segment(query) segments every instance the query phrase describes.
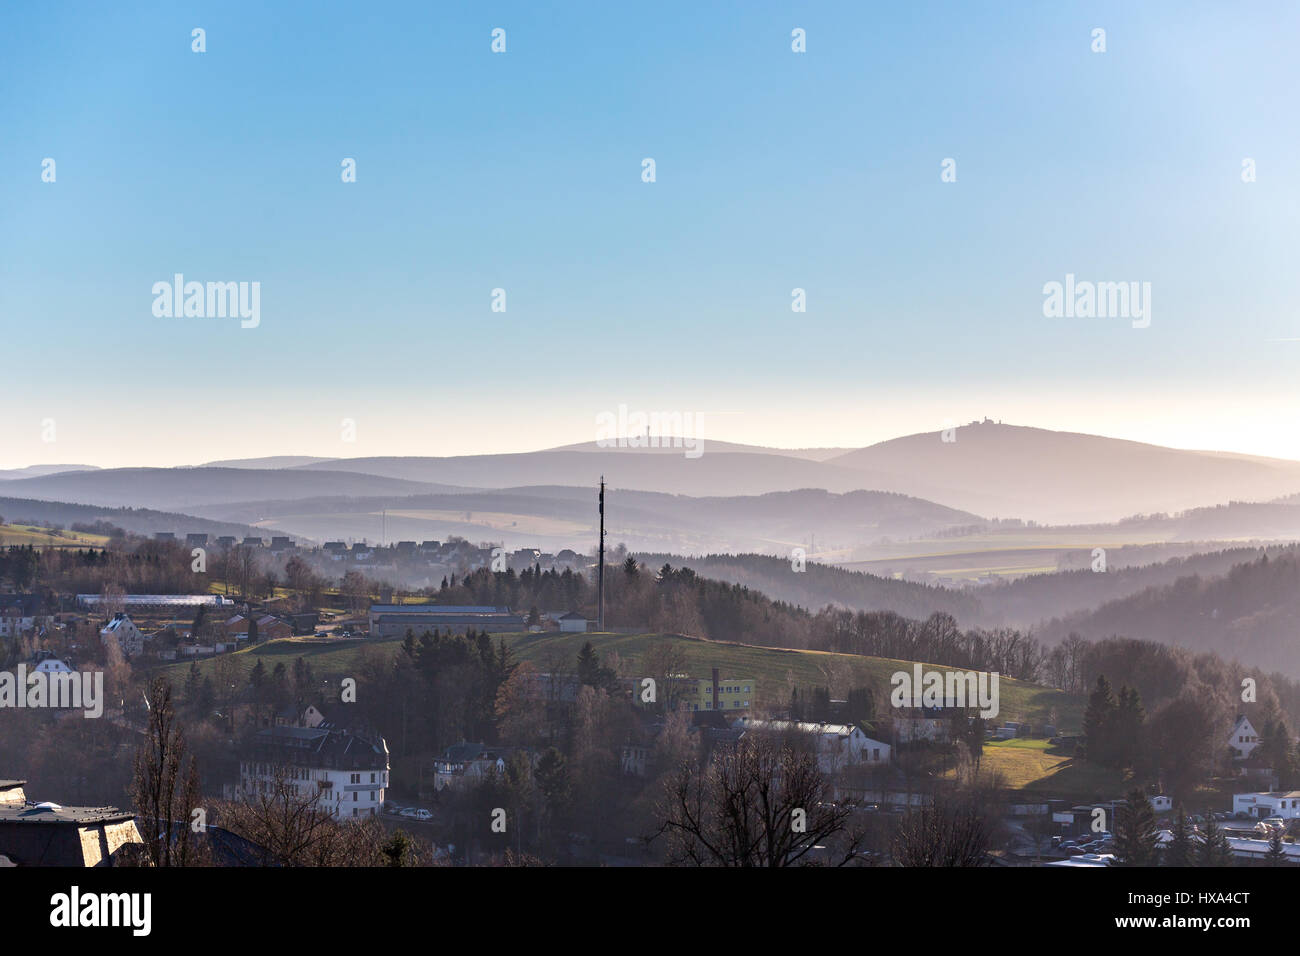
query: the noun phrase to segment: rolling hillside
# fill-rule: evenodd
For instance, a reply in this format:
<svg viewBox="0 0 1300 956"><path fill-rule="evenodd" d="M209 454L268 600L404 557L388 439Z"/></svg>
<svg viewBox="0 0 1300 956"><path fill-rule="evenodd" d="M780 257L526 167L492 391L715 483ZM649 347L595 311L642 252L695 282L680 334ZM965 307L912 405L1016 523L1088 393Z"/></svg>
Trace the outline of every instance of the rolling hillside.
<svg viewBox="0 0 1300 956"><path fill-rule="evenodd" d="M257 499L290 499L321 495L360 494L413 494L446 490L426 483L354 474L347 471L310 471L294 469L196 468L125 468L78 472L66 472L42 477L14 479L0 486L13 496L114 507L129 507L184 511L206 504Z"/></svg>
<svg viewBox="0 0 1300 956"><path fill-rule="evenodd" d="M900 491L990 516L1012 516L1055 524L1118 520L1136 514L1179 511L1237 500L1266 500L1300 492L1300 462L1214 452L1182 450L1105 437L983 422L956 428L953 442L944 442L939 432L900 437L830 459L827 465L892 476L891 483L871 486Z"/></svg>
<svg viewBox="0 0 1300 956"><path fill-rule="evenodd" d="M231 535L241 537L259 535L263 530L244 524L209 519L182 514L144 509L99 507L88 505L5 497L0 499L0 515L8 521L35 523L45 522L65 527L75 524L93 525L96 521L103 521L134 534L150 536L157 532L189 533L207 533L212 536Z"/></svg>
<svg viewBox="0 0 1300 956"><path fill-rule="evenodd" d="M656 642L668 640L678 644L693 674L707 675L712 667L719 667L723 677L752 677L757 683L759 704L777 707L788 704L791 683L804 688L842 682L850 686L870 686L882 704L888 701L889 677L897 670L911 668L911 662L820 652L787 650L717 642L676 635L652 634L500 634L519 658L543 670L560 663L571 667L583 643L589 639L605 662L616 652L626 675L635 676L637 664ZM340 678L358 676L363 654L399 654L401 641L330 641L312 638L287 638L244 649L226 658L237 666L236 680L244 684L260 658L269 672L280 662L289 668L300 655L308 661L316 678L337 686ZM1076 730L1081 724L1083 702L1057 690L1004 678L1000 681L1001 719L1045 722L1054 715L1060 727ZM171 664L161 669L177 688L185 682L190 663ZM200 673L211 676L219 658L198 662Z"/></svg>
<svg viewBox="0 0 1300 956"><path fill-rule="evenodd" d="M892 611L914 619L923 619L936 612L947 612L964 624L979 621L983 614L980 598L973 593L877 576L817 563L808 563L803 573L793 573L789 559L758 554L710 554L699 558L662 553L638 553L636 558L656 570L666 562L676 567L688 567L705 577L741 585L761 592L772 598L816 611L828 605L863 611Z"/></svg>
<svg viewBox="0 0 1300 956"><path fill-rule="evenodd" d="M633 491L611 491L607 500L607 529L611 542L622 542L632 549L685 553L762 551L788 555L792 548L815 538L827 546L848 549L886 538L908 538L982 520L978 516L898 494L861 491L839 495L819 490L800 490L762 495L703 498ZM332 537L379 540L382 514L387 511L387 539L440 540L454 534L473 540L503 541L507 547L537 546L554 552L567 547L586 553L596 536L597 515L594 489L547 486L439 495L313 498L290 501L261 501L195 506L195 514L252 524L264 522L316 540Z"/></svg>
<svg viewBox="0 0 1300 956"><path fill-rule="evenodd" d="M1300 553L1292 549L1280 555L1243 562L1220 576L1185 575L1168 584L1150 588L1093 609L1050 621L1038 628L1039 636L1053 641L1073 632L1090 639L1102 639L1116 634L1184 647L1194 651L1212 651L1227 659L1294 676L1300 673L1300 643L1297 639L1297 624L1300 620Z"/></svg>
<svg viewBox="0 0 1300 956"><path fill-rule="evenodd" d="M592 487L603 473L611 488L700 496L758 495L801 488L820 488L836 492L881 488L877 477L860 469L842 467L776 452L735 452L716 449L706 441L701 456L688 459L682 449L636 449L598 448L593 444L588 450L550 450L524 453L430 458L421 457L344 459L293 469L302 473L316 470L349 471L404 480L489 488L525 485L559 485Z"/></svg>

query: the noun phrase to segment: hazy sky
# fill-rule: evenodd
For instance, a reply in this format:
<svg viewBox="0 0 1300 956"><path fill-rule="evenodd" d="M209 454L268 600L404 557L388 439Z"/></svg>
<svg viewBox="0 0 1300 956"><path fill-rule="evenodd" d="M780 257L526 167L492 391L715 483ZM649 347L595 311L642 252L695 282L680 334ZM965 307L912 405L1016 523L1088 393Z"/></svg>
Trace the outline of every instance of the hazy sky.
<svg viewBox="0 0 1300 956"><path fill-rule="evenodd" d="M705 436L785 446L855 445L980 417L1166 443L1300 458L1299 132L1300 4L1282 3L652 3L332 4L304 3L45 4L6 9L0 39L0 302L5 360L0 468L43 462L165 465L266 454L449 454L521 450L595 438L595 415L618 407L699 413ZM190 280L260 282L260 326L244 330L236 318L155 318L153 285L178 273ZM1150 327L1135 329L1127 318L1045 318L1043 285L1066 278L1151 283ZM191 52L192 28L206 29L206 53ZM791 52L793 28L806 30L807 53ZM807 312L791 312L793 288L806 289ZM490 51L494 27L506 29L506 53ZM340 182L345 157L356 159L357 182ZM940 182L943 159L955 159L957 182ZM506 289L506 312L491 311L492 289ZM645 157L656 160L656 182L641 181ZM56 182L42 182L43 159L55 159ZM1096 27L1106 29L1106 52L1091 51ZM1254 159L1257 182L1241 181L1245 158ZM343 442L343 419L356 421L356 442Z"/></svg>

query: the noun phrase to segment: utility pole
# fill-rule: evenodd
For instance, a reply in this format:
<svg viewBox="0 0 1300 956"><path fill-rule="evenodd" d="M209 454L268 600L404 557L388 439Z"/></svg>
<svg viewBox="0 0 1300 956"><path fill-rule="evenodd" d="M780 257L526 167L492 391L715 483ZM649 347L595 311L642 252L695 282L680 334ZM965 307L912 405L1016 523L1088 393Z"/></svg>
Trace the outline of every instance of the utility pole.
<svg viewBox="0 0 1300 956"><path fill-rule="evenodd" d="M599 502L598 591L598 608L597 631L604 632L604 592L603 583L604 579L605 531L604 523L605 511L605 480L602 474L600 481Z"/></svg>

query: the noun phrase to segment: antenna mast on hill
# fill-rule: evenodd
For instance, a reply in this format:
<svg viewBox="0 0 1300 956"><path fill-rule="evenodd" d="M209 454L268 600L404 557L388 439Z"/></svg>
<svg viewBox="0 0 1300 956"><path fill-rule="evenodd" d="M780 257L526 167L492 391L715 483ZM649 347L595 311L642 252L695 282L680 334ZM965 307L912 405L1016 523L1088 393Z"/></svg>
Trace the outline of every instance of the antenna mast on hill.
<svg viewBox="0 0 1300 956"><path fill-rule="evenodd" d="M605 548L604 544L605 532L604 522L605 510L605 480L602 474L600 481L599 502L598 590L598 605L597 630L604 632L604 591L603 587L604 575L604 562Z"/></svg>

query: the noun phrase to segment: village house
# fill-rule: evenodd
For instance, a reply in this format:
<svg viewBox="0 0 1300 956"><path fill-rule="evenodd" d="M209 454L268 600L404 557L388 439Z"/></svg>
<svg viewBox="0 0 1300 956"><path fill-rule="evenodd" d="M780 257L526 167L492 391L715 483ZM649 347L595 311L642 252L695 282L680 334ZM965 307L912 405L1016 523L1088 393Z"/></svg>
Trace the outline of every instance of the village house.
<svg viewBox="0 0 1300 956"><path fill-rule="evenodd" d="M485 746L481 743L462 742L447 748L443 755L433 763L433 790L458 789L477 784L490 775L504 773L507 759L512 752L510 748Z"/></svg>
<svg viewBox="0 0 1300 956"><path fill-rule="evenodd" d="M1238 715L1228 741L1228 746L1233 750L1235 760L1243 760L1249 758L1260 742L1259 734L1245 715Z"/></svg>
<svg viewBox="0 0 1300 956"><path fill-rule="evenodd" d="M256 618L258 642L285 638L293 636L293 625L273 615L266 614Z"/></svg>
<svg viewBox="0 0 1300 956"><path fill-rule="evenodd" d="M576 612L569 612L558 617L557 621L561 632L585 633L588 629L588 622L585 616Z"/></svg>
<svg viewBox="0 0 1300 956"><path fill-rule="evenodd" d="M781 734L794 732L810 735L814 740L817 751L819 770L829 774L853 767L889 764L891 757L891 748L889 744L868 737L859 727L839 724L783 721L741 717L732 724L733 728L751 732L763 732Z"/></svg>
<svg viewBox="0 0 1300 956"><path fill-rule="evenodd" d="M129 615L119 612L114 617L100 632L101 640L106 644L115 641L125 657L129 658L139 655L143 651L145 637L134 623Z"/></svg>
<svg viewBox="0 0 1300 956"><path fill-rule="evenodd" d="M240 763L239 795L248 798L275 793L280 785L302 800L318 799L318 807L340 821L376 816L384 802L389 780L389 752L384 737L323 724L316 726L276 726L258 731L254 736L252 755Z"/></svg>
<svg viewBox="0 0 1300 956"><path fill-rule="evenodd" d="M1280 817L1287 820L1300 818L1300 791L1284 791L1280 792L1263 792L1235 794L1233 798L1233 811L1235 815L1244 815L1257 819L1264 819L1270 817Z"/></svg>
<svg viewBox="0 0 1300 956"><path fill-rule="evenodd" d="M53 617L42 612L42 600L38 594L30 594L9 593L0 595L0 637L14 637L37 631L52 622Z"/></svg>

